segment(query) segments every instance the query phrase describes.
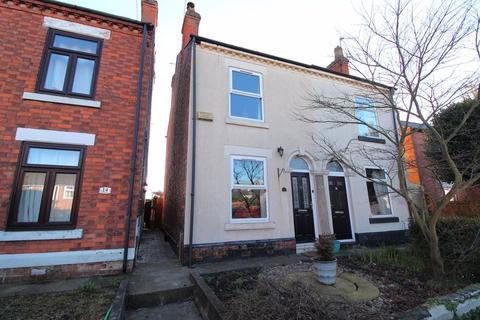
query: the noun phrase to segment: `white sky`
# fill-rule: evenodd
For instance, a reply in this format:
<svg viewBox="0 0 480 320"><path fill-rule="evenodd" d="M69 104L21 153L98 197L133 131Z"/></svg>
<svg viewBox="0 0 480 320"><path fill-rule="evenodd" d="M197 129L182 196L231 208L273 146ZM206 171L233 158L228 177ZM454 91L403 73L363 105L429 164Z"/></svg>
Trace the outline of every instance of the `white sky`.
<svg viewBox="0 0 480 320"><path fill-rule="evenodd" d="M82 7L89 8L99 11L106 12L114 15L126 17L131 19L140 20L141 18L141 0L53 0L55 1L77 5Z"/></svg>
<svg viewBox="0 0 480 320"><path fill-rule="evenodd" d="M195 0L195 10L203 16L200 25L200 35L209 38L305 63L326 66L333 60L333 49L339 42L339 38L345 35L345 29L354 35L360 21L356 9L362 2L380 4L371 0L338 0L332 1L302 0ZM171 89L170 84L174 69L174 63L181 44L181 28L187 0L157 0L159 11L156 39L156 79L153 95L149 164L147 181L149 192L163 190L164 186L165 146L170 104ZM139 20L140 0L61 0L61 1Z"/></svg>
<svg viewBox="0 0 480 320"><path fill-rule="evenodd" d="M342 35L341 30L347 30L357 22L355 11L352 6L352 0L321 1L315 0L297 0L293 2L289 0L194 0L196 11L201 14L200 35L209 38L306 63L327 66L333 59L333 50ZM186 5L186 0L158 0L159 13L156 43L156 80L153 97L148 183L149 191L163 190L164 167L166 134L170 105L170 84L174 69L174 62L181 45L181 28Z"/></svg>

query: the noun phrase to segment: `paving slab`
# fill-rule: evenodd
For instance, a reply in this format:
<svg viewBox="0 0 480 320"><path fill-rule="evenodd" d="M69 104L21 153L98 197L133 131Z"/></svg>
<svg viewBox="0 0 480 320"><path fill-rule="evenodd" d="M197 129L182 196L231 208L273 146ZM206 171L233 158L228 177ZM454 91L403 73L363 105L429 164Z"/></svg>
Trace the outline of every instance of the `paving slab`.
<svg viewBox="0 0 480 320"><path fill-rule="evenodd" d="M142 232L136 263L138 264L149 263L160 263L172 260L177 260L176 256L168 242L166 241L163 233L159 230L153 230L143 229Z"/></svg>
<svg viewBox="0 0 480 320"><path fill-rule="evenodd" d="M201 274L207 274L241 269L262 267L267 266L276 266L293 264L297 263L301 261L310 261L310 258L301 255L293 254L288 255L269 256L261 257L256 257L242 258L231 260L201 264L197 264L192 267L197 272Z"/></svg>
<svg viewBox="0 0 480 320"><path fill-rule="evenodd" d="M143 308L132 310L127 311L126 320L132 319L139 320L151 319L166 320L202 320L200 314L193 301L184 301L186 302L168 304L168 305L152 307L148 308Z"/></svg>
<svg viewBox="0 0 480 320"><path fill-rule="evenodd" d="M193 284L190 278L190 269L181 265L169 244L165 241L162 233L157 230L143 230L138 256L137 264L134 270L128 277L129 281L128 294L128 304L129 308L136 308L147 307L166 304L185 300L191 297L193 293Z"/></svg>

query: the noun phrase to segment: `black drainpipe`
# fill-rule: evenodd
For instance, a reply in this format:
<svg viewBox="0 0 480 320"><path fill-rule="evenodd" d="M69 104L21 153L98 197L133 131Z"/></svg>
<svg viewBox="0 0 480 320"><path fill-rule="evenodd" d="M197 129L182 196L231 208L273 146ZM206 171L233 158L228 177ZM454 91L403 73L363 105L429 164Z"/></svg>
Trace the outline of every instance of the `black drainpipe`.
<svg viewBox="0 0 480 320"><path fill-rule="evenodd" d="M188 264L191 269L192 267L193 233L194 212L195 188L195 175L196 135L196 37L191 37L192 49L192 109L192 154L191 187L191 194L190 217L189 240L189 249Z"/></svg>
<svg viewBox="0 0 480 320"><path fill-rule="evenodd" d="M139 121L141 105L141 99L142 85L144 62L145 51L147 36L147 24L143 24L143 32L140 56L140 64L138 73L135 116L134 124L131 160L129 183L129 188L126 219L125 224L124 253L123 251L123 272L126 273L128 264L128 252L129 242L130 224L134 189L137 155L138 136L139 128Z"/></svg>

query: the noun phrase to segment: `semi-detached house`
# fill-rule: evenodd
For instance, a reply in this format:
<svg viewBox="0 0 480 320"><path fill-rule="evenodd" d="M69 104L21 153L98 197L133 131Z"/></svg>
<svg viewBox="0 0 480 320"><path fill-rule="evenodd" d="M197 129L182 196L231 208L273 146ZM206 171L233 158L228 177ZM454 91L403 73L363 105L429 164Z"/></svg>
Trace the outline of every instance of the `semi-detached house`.
<svg viewBox="0 0 480 320"><path fill-rule="evenodd" d="M141 19L135 20L55 1L24 0L12 1L1 0L0 5L0 276L0 282L118 273L132 268L138 236L138 210L143 203L147 153L151 90L153 78L154 32L158 7L154 0L141 0Z"/></svg>
<svg viewBox="0 0 480 320"><path fill-rule="evenodd" d="M377 110L368 99L373 91L372 82L348 74L348 62L339 47L335 49L335 60L326 68L300 63L198 36L200 16L189 2L182 27L183 40L172 82L172 104L168 131L163 228L184 264L234 257L296 252L311 248L320 233L333 233L343 242L370 244L402 240L408 227L408 207L401 198L392 196L379 180L386 179L385 168L362 163L368 180L352 172L320 150L311 138L313 132L322 132L328 139L339 143L376 144L380 149L390 143L379 138L365 126L353 125L336 128L320 124L309 124L298 120L291 114L305 102L308 92L321 92L331 97L339 92L347 93L362 111L362 115L370 124L394 130L395 126L391 110Z"/></svg>

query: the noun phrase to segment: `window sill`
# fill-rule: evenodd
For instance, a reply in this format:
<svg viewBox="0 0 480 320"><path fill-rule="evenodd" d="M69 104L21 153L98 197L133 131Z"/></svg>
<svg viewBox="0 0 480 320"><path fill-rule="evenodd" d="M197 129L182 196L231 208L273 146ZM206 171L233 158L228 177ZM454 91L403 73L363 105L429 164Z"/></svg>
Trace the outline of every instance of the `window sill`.
<svg viewBox="0 0 480 320"><path fill-rule="evenodd" d="M81 106L88 107L97 108L101 108L101 102L99 101L86 99L66 97L67 96L60 96L40 93L24 92L22 98L25 100L30 100L48 102L62 104Z"/></svg>
<svg viewBox="0 0 480 320"><path fill-rule="evenodd" d="M243 126L259 128L265 129L269 129L269 125L263 122L256 121L252 121L240 119L230 118L226 118L226 123L229 124Z"/></svg>
<svg viewBox="0 0 480 320"><path fill-rule="evenodd" d="M72 230L65 230L43 231L0 231L0 241L23 241L46 240L54 240L77 239L81 239L83 236L83 229L76 229Z"/></svg>
<svg viewBox="0 0 480 320"><path fill-rule="evenodd" d="M271 229L275 229L277 225L273 222L250 222L248 223L229 223L225 224L225 228L223 228L227 231L244 230L256 230Z"/></svg>
<svg viewBox="0 0 480 320"><path fill-rule="evenodd" d="M359 141L369 142L382 144L386 144L386 141L383 139L374 137L362 136L359 135L358 138Z"/></svg>
<svg viewBox="0 0 480 320"><path fill-rule="evenodd" d="M374 224L389 223L396 223L400 221L398 217L394 217L393 216L389 217L370 217L369 220L370 224Z"/></svg>

